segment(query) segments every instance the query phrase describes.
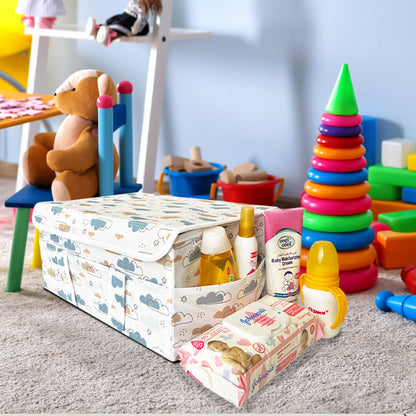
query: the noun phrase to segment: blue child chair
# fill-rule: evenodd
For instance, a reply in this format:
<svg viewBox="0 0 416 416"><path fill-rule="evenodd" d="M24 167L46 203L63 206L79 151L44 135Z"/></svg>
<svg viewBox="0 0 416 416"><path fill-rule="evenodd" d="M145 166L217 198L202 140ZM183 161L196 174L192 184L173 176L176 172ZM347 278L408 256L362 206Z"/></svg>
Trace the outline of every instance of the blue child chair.
<svg viewBox="0 0 416 416"><path fill-rule="evenodd" d="M132 84L127 81L122 81L117 86L119 104L114 105L112 98L107 95L100 96L97 101L98 111L98 141L99 163L99 196L135 192L141 190L141 185L134 182L133 175L132 108ZM16 212L14 232L9 267L6 292L15 292L20 291L27 238L30 215L30 211L38 202L51 201L52 197L51 189L27 185L5 201L5 206L16 208ZM113 133L119 129L120 179L119 183L113 183ZM36 229L35 239L34 256L32 267L40 267L41 263L38 243L38 234Z"/></svg>

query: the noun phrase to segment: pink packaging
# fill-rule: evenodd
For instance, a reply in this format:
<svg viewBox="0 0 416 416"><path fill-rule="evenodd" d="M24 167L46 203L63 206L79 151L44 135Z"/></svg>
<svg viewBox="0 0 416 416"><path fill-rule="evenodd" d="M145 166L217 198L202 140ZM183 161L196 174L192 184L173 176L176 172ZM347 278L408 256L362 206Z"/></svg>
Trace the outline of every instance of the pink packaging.
<svg viewBox="0 0 416 416"><path fill-rule="evenodd" d="M224 319L222 323L215 326L209 330L181 347L178 352L180 356L182 365L185 371L206 387L235 405L240 406L275 377L281 371L300 354L323 336L323 331L315 315L304 308L281 299L267 295L261 299L250 304Z"/></svg>

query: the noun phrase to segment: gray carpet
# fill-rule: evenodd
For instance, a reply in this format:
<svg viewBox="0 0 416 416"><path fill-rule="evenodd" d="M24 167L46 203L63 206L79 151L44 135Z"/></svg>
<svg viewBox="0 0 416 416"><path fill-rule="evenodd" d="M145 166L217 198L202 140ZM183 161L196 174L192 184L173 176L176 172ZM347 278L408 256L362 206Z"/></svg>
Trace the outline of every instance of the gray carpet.
<svg viewBox="0 0 416 416"><path fill-rule="evenodd" d="M41 271L30 269L33 228L30 231L21 293L4 293L11 244L12 226L5 221L10 217L9 210L0 207L0 314L2 323L0 331L0 413L216 413L416 413L416 323L394 314L379 311L374 304L375 295L381 290L388 289L397 294L408 293L400 279L398 270L386 271L381 268L377 285L362 293L348 295L349 309L340 333L335 339L319 341L292 363L241 408L237 408L200 385L183 371L179 363L171 363L43 289ZM10 182L0 180L0 198L14 190Z"/></svg>

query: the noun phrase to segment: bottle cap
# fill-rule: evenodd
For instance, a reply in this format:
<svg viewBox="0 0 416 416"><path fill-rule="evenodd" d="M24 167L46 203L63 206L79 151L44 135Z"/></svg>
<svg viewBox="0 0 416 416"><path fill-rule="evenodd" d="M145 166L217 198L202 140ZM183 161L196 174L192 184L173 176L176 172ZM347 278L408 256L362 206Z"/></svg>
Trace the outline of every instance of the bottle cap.
<svg viewBox="0 0 416 416"><path fill-rule="evenodd" d="M253 237L254 235L254 207L249 205L245 205L241 207L241 214L239 228L238 235L245 238Z"/></svg>
<svg viewBox="0 0 416 416"><path fill-rule="evenodd" d="M334 244L328 241L316 241L312 246L309 252L308 257L306 271L305 282L308 281L308 287L318 289L322 287L339 286L339 269L338 256Z"/></svg>
<svg viewBox="0 0 416 416"><path fill-rule="evenodd" d="M231 250L231 244L227 236L224 228L219 226L214 226L216 227L211 227L204 230L202 235L201 252L208 255L219 254L224 253Z"/></svg>

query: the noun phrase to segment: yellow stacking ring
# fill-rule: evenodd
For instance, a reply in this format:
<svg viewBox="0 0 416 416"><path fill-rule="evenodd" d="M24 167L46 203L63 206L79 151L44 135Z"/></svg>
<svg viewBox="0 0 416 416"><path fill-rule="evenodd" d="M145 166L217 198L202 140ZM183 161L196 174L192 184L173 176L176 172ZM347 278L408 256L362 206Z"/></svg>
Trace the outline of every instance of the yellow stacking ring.
<svg viewBox="0 0 416 416"><path fill-rule="evenodd" d="M368 194L370 190L370 185L368 181L364 181L361 183L353 185L347 185L343 186L339 185L327 185L319 184L310 180L305 182L304 189L307 194L314 197L323 199L334 200L348 200L353 199L360 198Z"/></svg>
<svg viewBox="0 0 416 416"><path fill-rule="evenodd" d="M342 271L347 271L359 269L366 267L374 263L376 259L376 248L371 244L363 248L357 250L338 252L339 270ZM301 256L300 261L301 267L306 268L309 251L309 249L302 246L301 251Z"/></svg>
<svg viewBox="0 0 416 416"><path fill-rule="evenodd" d="M332 148L316 144L313 149L315 156L325 159L338 160L346 160L357 159L365 155L366 148L362 145L352 148Z"/></svg>

